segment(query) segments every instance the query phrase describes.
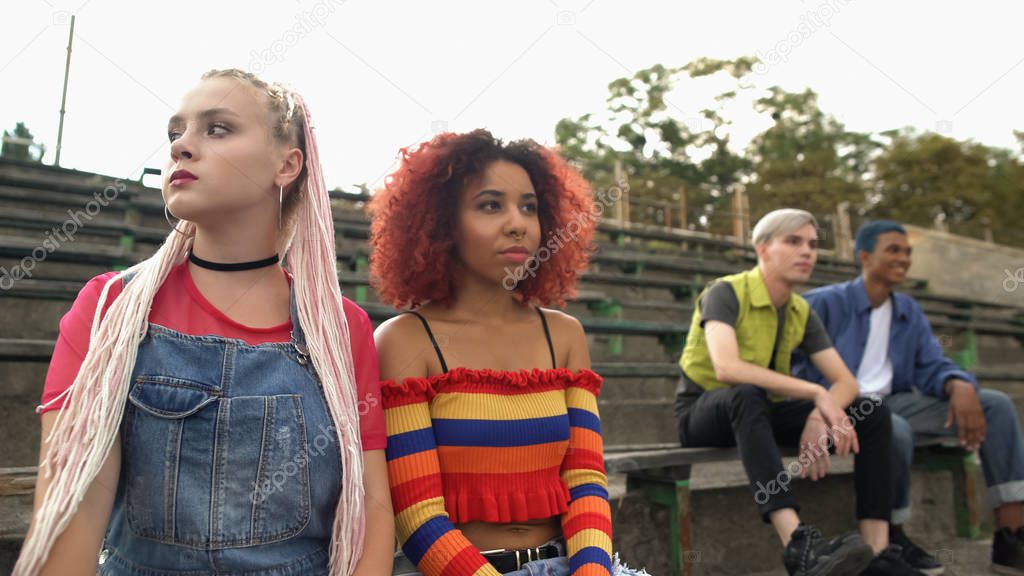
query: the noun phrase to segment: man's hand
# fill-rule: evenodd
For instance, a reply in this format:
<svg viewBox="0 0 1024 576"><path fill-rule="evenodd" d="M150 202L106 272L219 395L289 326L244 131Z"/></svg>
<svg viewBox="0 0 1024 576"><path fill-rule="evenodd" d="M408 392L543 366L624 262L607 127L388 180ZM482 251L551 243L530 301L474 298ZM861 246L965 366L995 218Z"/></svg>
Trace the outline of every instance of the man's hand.
<svg viewBox="0 0 1024 576"><path fill-rule="evenodd" d="M986 424L980 401L973 385L966 381L958 379L949 379L945 385L945 389L950 398L949 403L949 411L945 425L946 429L955 424L958 430L961 445L969 450L978 450L985 437Z"/></svg>
<svg viewBox="0 0 1024 576"><path fill-rule="evenodd" d="M859 443L854 426L844 410L840 408L833 395L822 387L815 399L816 410L810 414L809 419L817 414L823 419L828 433L834 442L837 455L846 455L852 452L859 453Z"/></svg>
<svg viewBox="0 0 1024 576"><path fill-rule="evenodd" d="M799 461L801 465L800 478L810 478L815 481L825 477L830 467L830 460L827 441L829 434L828 426L820 414L815 411L807 419L800 440L800 452Z"/></svg>

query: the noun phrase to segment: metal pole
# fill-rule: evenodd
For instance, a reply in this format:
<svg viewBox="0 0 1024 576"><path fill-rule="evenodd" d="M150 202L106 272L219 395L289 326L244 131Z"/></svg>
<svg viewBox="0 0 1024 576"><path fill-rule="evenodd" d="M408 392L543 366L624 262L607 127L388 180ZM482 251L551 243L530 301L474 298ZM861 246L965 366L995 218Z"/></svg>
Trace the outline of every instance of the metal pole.
<svg viewBox="0 0 1024 576"><path fill-rule="evenodd" d="M69 37L67 49L67 55L60 113L60 118L54 165L59 167L60 163L60 157L62 146L62 138L64 122L67 91L72 48L75 20L75 15L72 14L71 19Z"/></svg>

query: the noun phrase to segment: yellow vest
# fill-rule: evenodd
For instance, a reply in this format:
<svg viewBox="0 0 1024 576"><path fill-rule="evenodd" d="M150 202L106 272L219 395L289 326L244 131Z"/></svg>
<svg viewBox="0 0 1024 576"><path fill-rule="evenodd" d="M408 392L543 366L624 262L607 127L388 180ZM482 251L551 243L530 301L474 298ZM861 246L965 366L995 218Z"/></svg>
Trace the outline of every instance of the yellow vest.
<svg viewBox="0 0 1024 576"><path fill-rule="evenodd" d="M740 356L742 360L765 368L769 367L778 327L777 310L773 305L759 268L755 266L752 270L721 278L714 282L728 282L732 285L739 303L738 317L735 328ZM701 325L700 304L712 282L698 297L680 365L687 376L706 391L729 386L717 380L708 348L705 332ZM786 305L784 329L777 347L774 368L777 372L790 375L791 356L794 349L802 342L810 309L805 299L794 291Z"/></svg>

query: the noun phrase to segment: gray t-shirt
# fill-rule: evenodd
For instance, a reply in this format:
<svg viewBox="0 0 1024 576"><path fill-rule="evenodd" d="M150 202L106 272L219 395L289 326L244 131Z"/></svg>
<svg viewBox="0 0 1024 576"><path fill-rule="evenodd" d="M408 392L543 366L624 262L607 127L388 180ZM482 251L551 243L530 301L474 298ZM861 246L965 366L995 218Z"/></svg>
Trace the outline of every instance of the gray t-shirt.
<svg viewBox="0 0 1024 576"><path fill-rule="evenodd" d="M739 302L733 287L729 282L718 282L710 287L700 301L701 313L701 327L704 328L707 322L712 320L723 322L735 328L739 312ZM832 347L832 342L820 318L812 307L809 311L803 339L797 348L807 356ZM676 391L676 416L704 391L684 373L683 373ZM778 322L775 344L777 346L784 329L786 305L777 308ZM771 369L774 369L775 348L773 348Z"/></svg>

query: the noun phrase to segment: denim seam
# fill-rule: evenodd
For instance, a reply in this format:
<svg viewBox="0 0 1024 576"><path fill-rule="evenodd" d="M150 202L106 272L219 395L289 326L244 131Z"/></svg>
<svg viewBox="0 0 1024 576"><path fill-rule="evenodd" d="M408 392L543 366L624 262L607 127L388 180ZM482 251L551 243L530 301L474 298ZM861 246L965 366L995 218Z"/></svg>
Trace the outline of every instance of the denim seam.
<svg viewBox="0 0 1024 576"><path fill-rule="evenodd" d="M165 473L165 487L167 491L165 507L164 532L172 537L176 532L175 516L176 512L177 486L177 473L180 463L181 440L183 433L183 421L179 420L174 423L174 437L168 446L170 454L167 460L168 464L173 460L173 467L168 466Z"/></svg>
<svg viewBox="0 0 1024 576"><path fill-rule="evenodd" d="M265 397L264 402L263 428L260 443L260 457L257 468L255 491L253 492L252 505L250 519L250 534L257 534L262 524L260 503L268 496L263 492L269 488L269 481L263 480L265 475L264 464L268 456L267 451L267 439L268 435L272 429L271 420L271 411L272 407L269 404L269 399Z"/></svg>
<svg viewBox="0 0 1024 576"><path fill-rule="evenodd" d="M218 521L220 517L220 511L224 498L223 465L226 458L227 448L225 444L230 432L231 400L220 403L215 426L213 457L213 467L211 481L211 496L208 534L210 541L214 541L213 535L220 533L221 526Z"/></svg>
<svg viewBox="0 0 1024 576"><path fill-rule="evenodd" d="M107 548L108 555L104 563L112 563L121 567L132 571L135 576L166 576L172 572L154 570L135 563L119 554L115 549ZM194 571L180 572L173 572L174 576L201 576L210 572L199 569Z"/></svg>
<svg viewBox="0 0 1024 576"><path fill-rule="evenodd" d="M307 427L303 408L301 403L301 399L297 396L293 396L292 401L295 406L297 418L299 421L299 429L301 432L301 438L299 443L301 454L306 455L302 460L302 468L301 473L303 481L299 489L304 491L301 502L303 505L303 519L299 526L293 534L297 534L303 530L308 524L311 517L311 502L312 498L309 477L309 452ZM329 416L329 407L326 407L328 412Z"/></svg>
<svg viewBox="0 0 1024 576"><path fill-rule="evenodd" d="M161 409L150 405L144 400L139 397L136 391L141 389L142 383L140 382L136 388L129 393L129 402L140 409L157 417L162 418L180 420L185 418L194 414L217 399L220 395L212 395L205 398L199 403L185 411L177 412L173 412Z"/></svg>
<svg viewBox="0 0 1024 576"><path fill-rule="evenodd" d="M215 401L217 397L210 397L204 400L200 404L185 412L171 412L152 407L134 397L130 397L131 403L139 409L159 418L171 420L181 420L193 415L203 408Z"/></svg>
<svg viewBox="0 0 1024 576"><path fill-rule="evenodd" d="M312 559L316 558L317 556L326 555L329 561L330 555L329 549L324 555L324 550L321 548L303 556L285 565L276 566L271 569L278 571L295 574L295 571L306 566L312 565Z"/></svg>
<svg viewBox="0 0 1024 576"><path fill-rule="evenodd" d="M223 395L219 387L213 386L200 382L178 377L174 377L159 375L136 375L134 379L138 385L151 384L197 391L206 393L217 396Z"/></svg>
<svg viewBox="0 0 1024 576"><path fill-rule="evenodd" d="M229 399L221 404L224 410L218 412L218 417L216 422L214 458L211 499L211 514L209 520L209 527L208 537L211 543L216 541L215 535L220 534L223 529L220 512L224 505L226 486L224 470L227 454L231 447L229 441L231 432L230 427L232 407L233 402ZM221 384L226 395L230 396L233 383L231 379L235 357L235 345L229 341L223 346Z"/></svg>
<svg viewBox="0 0 1024 576"><path fill-rule="evenodd" d="M114 563L130 570L137 576L206 576L210 574L209 570L170 571L153 569L136 563L125 557L116 550L105 546L108 553L106 562L116 561ZM318 548L285 564L272 566L262 570L245 570L240 572L236 571L230 573L239 576L254 576L264 574L270 575L287 574L299 574L296 570L310 566L317 557L326 555L329 559L329 552L325 553L324 548Z"/></svg>
<svg viewBox="0 0 1024 576"><path fill-rule="evenodd" d="M122 451L126 454L123 458L123 464L127 477L132 477L132 472L131 459L126 456L132 448L134 434L133 429L135 422L134 410L126 409L126 413L123 424L124 430L122 434ZM125 496L124 500L126 509L127 523L137 534L139 532L135 529L133 519L135 516L135 507L129 492L131 482L125 482Z"/></svg>
<svg viewBox="0 0 1024 576"><path fill-rule="evenodd" d="M225 395L230 396L233 384L234 366L237 354L237 349L231 342L224 346L222 357L221 376L221 385Z"/></svg>

